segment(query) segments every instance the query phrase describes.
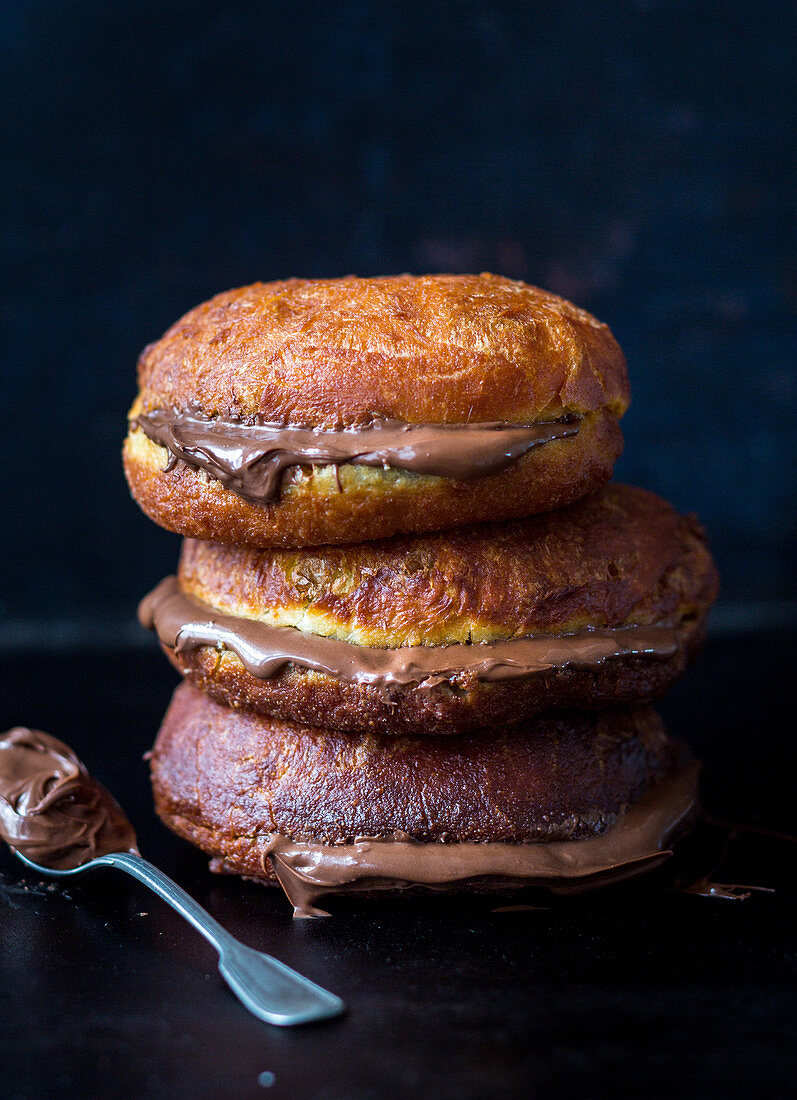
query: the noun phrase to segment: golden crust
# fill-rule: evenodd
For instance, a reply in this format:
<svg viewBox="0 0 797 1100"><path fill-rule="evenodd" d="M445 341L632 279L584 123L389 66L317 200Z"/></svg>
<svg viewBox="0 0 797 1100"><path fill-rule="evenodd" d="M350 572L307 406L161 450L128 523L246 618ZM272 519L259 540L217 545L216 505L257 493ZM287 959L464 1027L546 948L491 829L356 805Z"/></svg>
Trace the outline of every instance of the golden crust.
<svg viewBox="0 0 797 1100"><path fill-rule="evenodd" d="M132 494L145 513L157 523L183 536L248 547L290 547L361 542L403 533L442 530L470 523L513 518L559 508L605 484L622 449L622 436L615 416L606 410L586 415L578 435L533 449L499 473L468 482L387 469L351 465L293 469L285 479L279 501L266 505L253 505L198 470L180 462L171 470L165 469L170 456L165 448L149 440L140 429L133 429L125 441L123 456L126 475Z"/></svg>
<svg viewBox="0 0 797 1100"><path fill-rule="evenodd" d="M565 509L509 523L484 525L432 535L411 536L355 545L299 550L250 550L197 541L184 541L178 572L183 591L225 613L380 648L487 641L524 636L702 619L716 594L717 575L702 532L694 518L679 515L667 502L645 490L615 483Z"/></svg>
<svg viewBox="0 0 797 1100"><path fill-rule="evenodd" d="M520 728L468 735L455 741L333 733L237 713L214 703L188 684L177 690L157 739L151 761L156 808L165 822L218 858L251 856L241 871L263 875L262 856L268 834L277 833L295 839L347 844L360 836L389 837L398 832L420 841L527 841L577 839L602 832L655 782L681 761L682 749L668 739L658 716L648 708L549 717Z"/></svg>
<svg viewBox="0 0 797 1100"><path fill-rule="evenodd" d="M124 446L124 465L132 493L145 512L158 523L185 536L254 547L337 544L526 515L562 506L605 483L623 446L618 422L629 402L624 356L607 327L566 301L540 289L489 274L281 281L230 290L191 310L141 356L138 372L140 390L130 415L165 407L197 409L210 416L229 414L332 428L384 417L413 423L528 422L574 416L584 420L578 436L534 449L500 473L470 482L358 466L294 468L277 503L252 505L197 469L180 464L166 472L169 453L133 427Z"/></svg>
<svg viewBox="0 0 797 1100"><path fill-rule="evenodd" d="M292 421L332 427L376 416L419 422L509 421L528 423L569 413L579 415L607 407L618 419L628 406L628 385L624 357L607 326L565 300L535 287L486 273L479 275L441 275L277 281L228 290L191 310L141 355L138 371L141 409L194 404L210 416L232 412L279 422Z"/></svg>

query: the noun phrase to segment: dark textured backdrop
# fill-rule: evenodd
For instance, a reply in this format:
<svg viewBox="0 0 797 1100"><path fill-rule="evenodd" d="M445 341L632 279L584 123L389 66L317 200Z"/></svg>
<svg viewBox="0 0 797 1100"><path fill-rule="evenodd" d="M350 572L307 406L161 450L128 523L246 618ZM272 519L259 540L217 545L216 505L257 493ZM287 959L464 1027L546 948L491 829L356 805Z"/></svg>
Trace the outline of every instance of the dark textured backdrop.
<svg viewBox="0 0 797 1100"><path fill-rule="evenodd" d="M769 600L776 610L794 591L796 377L792 93L794 7L791 3L591 2L343 2L335 4L168 0L5 0L2 6L3 246L2 269L2 612L11 639L36 620L128 619L138 596L172 565L178 542L143 519L128 499L117 458L138 350L192 304L227 286L289 275L492 269L558 290L608 321L627 351L635 394L620 475L665 493L682 508L698 510L711 530L729 601Z"/></svg>

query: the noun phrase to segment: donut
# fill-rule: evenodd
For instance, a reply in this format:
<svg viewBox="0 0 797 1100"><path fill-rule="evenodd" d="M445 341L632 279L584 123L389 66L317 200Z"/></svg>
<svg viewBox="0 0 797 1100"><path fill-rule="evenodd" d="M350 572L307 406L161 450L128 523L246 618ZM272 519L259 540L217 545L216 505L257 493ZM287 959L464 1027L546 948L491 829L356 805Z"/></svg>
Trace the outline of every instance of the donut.
<svg viewBox="0 0 797 1100"><path fill-rule="evenodd" d="M187 682L176 690L150 758L156 811L167 826L212 857L211 869L282 885L298 916L318 914L312 902L328 893L393 890L411 887L495 889L532 884L565 893L601 885L657 867L670 855L668 845L696 814L697 766L682 745L669 739L657 714L647 707L549 715L516 727L449 738L334 733L232 710L215 702Z"/></svg>
<svg viewBox="0 0 797 1100"><path fill-rule="evenodd" d="M606 483L623 446L619 422L630 400L624 355L607 327L566 300L521 282L485 274L279 281L226 291L189 312L141 355L138 368L139 391L129 415L123 462L132 494L149 517L185 537L257 548L340 544L532 515L572 502Z"/></svg>
<svg viewBox="0 0 797 1100"><path fill-rule="evenodd" d="M177 577L167 578L140 604L140 620L155 631L172 664L207 693L228 706L305 724L355 732L374 730L387 734L441 735L524 721L545 710L645 702L660 695L681 672L701 641L719 580L699 523L646 490L613 483L567 508L515 521L338 547L258 550L185 540Z"/></svg>

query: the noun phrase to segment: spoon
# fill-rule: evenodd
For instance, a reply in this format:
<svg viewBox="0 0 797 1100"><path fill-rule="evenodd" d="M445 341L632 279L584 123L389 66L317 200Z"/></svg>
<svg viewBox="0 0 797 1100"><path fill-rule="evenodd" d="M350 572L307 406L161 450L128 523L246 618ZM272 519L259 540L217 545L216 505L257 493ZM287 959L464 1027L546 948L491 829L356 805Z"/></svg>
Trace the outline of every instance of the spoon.
<svg viewBox="0 0 797 1100"><path fill-rule="evenodd" d="M47 734L18 727L0 735L0 834L23 864L42 875L63 879L109 867L124 871L143 883L181 914L218 952L220 974L245 1007L257 1017L273 1025L288 1026L335 1017L345 1011L343 1001L274 958L244 945L234 938L185 891L138 853L134 829L115 800L90 774L68 746Z"/></svg>

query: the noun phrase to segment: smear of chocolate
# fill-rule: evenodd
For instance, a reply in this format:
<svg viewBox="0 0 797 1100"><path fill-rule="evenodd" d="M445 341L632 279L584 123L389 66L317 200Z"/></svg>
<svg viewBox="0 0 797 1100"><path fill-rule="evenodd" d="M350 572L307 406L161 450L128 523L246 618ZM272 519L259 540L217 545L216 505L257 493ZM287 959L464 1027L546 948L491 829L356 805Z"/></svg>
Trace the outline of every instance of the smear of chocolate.
<svg viewBox="0 0 797 1100"><path fill-rule="evenodd" d="M751 865L753 873L768 873L774 848L773 842L784 842L793 846L797 843L797 837L787 834L740 823L718 821L703 813L684 853L686 865L675 877L672 888L678 892L700 897L732 901L747 901L754 893L775 894L775 889L769 886L722 882L719 877L725 877L722 868L736 856L737 843L743 838L766 841L766 848L759 850ZM779 856L774 861L776 868L783 865Z"/></svg>
<svg viewBox="0 0 797 1100"><path fill-rule="evenodd" d="M471 480L499 472L534 447L577 435L581 422L573 418L523 425L495 422L448 424L412 424L392 419L375 419L366 425L329 429L218 417L210 418L189 410L157 409L137 415L130 423L171 454L167 469L179 461L200 469L238 495L254 504L268 504L278 499L284 473L290 467L352 464L388 468L458 480Z"/></svg>
<svg viewBox="0 0 797 1100"><path fill-rule="evenodd" d="M296 841L280 834L271 834L264 854L293 906L297 917L325 916L325 911L315 907L314 901L328 894L404 889L420 886L433 890L450 889L464 884L489 885L491 889L536 885L556 894L578 893L613 882L618 882L659 867L673 855L668 845L691 821L696 813L699 766L694 760L674 774L659 781L604 834L579 840L524 843L490 842L420 842L401 836L361 839L342 845Z"/></svg>
<svg viewBox="0 0 797 1100"><path fill-rule="evenodd" d="M714 881L707 877L702 877L690 885L682 888L680 892L707 897L741 901L747 900L754 892L775 893L774 889L765 887L749 885L745 886L737 884L725 884Z"/></svg>
<svg viewBox="0 0 797 1100"><path fill-rule="evenodd" d="M629 655L651 659L667 659L677 651L678 637L675 627L660 625L585 631L570 635L525 637L487 643L404 647L386 649L364 646L287 627L279 627L218 611L183 592L175 576L162 581L139 605L139 618L143 626L155 630L162 644L181 653L204 646L227 648L235 652L250 675L260 679L272 678L289 664L316 671L348 682L369 685L385 692L399 685L413 683L427 690L468 671L484 682L509 680L567 667L592 669L613 658Z"/></svg>

